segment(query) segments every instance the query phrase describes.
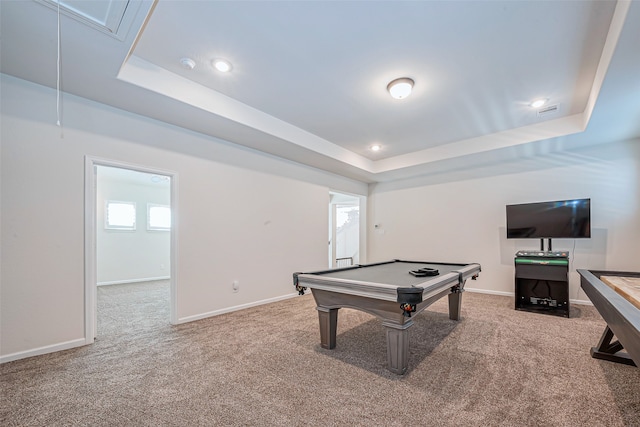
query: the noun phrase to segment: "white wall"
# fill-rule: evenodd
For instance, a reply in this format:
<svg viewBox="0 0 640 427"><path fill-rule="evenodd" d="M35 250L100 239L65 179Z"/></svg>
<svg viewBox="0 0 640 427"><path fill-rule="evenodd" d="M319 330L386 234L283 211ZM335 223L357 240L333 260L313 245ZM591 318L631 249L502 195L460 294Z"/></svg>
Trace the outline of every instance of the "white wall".
<svg viewBox="0 0 640 427"><path fill-rule="evenodd" d="M579 268L640 271L640 140L598 145L573 151L533 156L512 163L507 166L493 165L475 171L475 179L464 173L453 173L450 177L437 176L372 186L369 199L369 262L403 258L450 262L479 262L483 269L478 281L466 283L467 287L487 291L512 294L514 290L514 255L518 249L539 249L539 240L506 239L505 205L509 204L578 198L591 198L592 222L592 239L553 239L554 250L571 250L570 295L571 300L589 300L579 287L579 276L574 271Z"/></svg>
<svg viewBox="0 0 640 427"><path fill-rule="evenodd" d="M262 154L189 131L63 93L63 128L56 127L56 91L1 74L0 226L0 362L78 345L84 341L84 164L86 155L177 173L179 198L175 207L177 234L177 318L184 321L293 294L291 272L326 267L329 189L357 195L367 195L367 185ZM579 290L575 268L640 270L640 141L634 140L554 153L542 152L506 165L488 163L468 173L437 174L413 180L371 185L365 225L368 236L367 262L398 258L482 263L483 270L479 280L466 286L494 292L513 293L513 255L517 249L537 248L539 241L505 240L504 208L509 203L584 197L592 198L593 239L572 241L555 240L554 248L572 250L571 299L587 299ZM231 282L240 282L240 292L233 294Z"/></svg>
<svg viewBox="0 0 640 427"><path fill-rule="evenodd" d="M114 176L108 172L110 168L98 165L96 200L97 198L96 215L97 219L96 236L97 265L96 272L98 285L133 282L170 277L170 230L147 230L147 205L152 204L169 206L171 193L168 181L155 182L151 179L154 175L132 171ZM106 201L124 201L136 203L136 230L115 230L105 228Z"/></svg>
<svg viewBox="0 0 640 427"><path fill-rule="evenodd" d="M62 96L63 128L56 127L56 95L54 90L1 74L1 219L0 360L5 361L78 345L84 342L84 164L86 155L177 173L178 179L178 203L175 207L177 234L177 316L180 322L232 308L294 294L292 272L326 267L329 189L366 195L367 185L261 154L192 132L66 94ZM231 282L239 280L240 291L233 294Z"/></svg>

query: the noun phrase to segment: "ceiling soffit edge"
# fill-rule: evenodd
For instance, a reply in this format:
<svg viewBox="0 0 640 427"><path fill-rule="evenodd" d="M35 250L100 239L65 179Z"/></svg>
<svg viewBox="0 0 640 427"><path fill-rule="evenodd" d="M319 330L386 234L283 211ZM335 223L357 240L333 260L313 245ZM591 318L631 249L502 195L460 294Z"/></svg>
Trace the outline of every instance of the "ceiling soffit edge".
<svg viewBox="0 0 640 427"><path fill-rule="evenodd" d="M179 101L275 137L319 155L329 158L372 175L392 172L466 155L475 154L528 143L583 132L587 127L623 27L631 1L617 1L617 3L586 107L583 113L509 130L459 141L393 157L377 160L371 160L218 92L157 66L134 55L130 54L122 65L117 77L118 79ZM142 28L138 36L142 35Z"/></svg>
<svg viewBox="0 0 640 427"><path fill-rule="evenodd" d="M586 128L589 122L610 64L624 26L631 3L629 0L618 0L616 6L607 35L592 87L584 112L584 128Z"/></svg>
<svg viewBox="0 0 640 427"><path fill-rule="evenodd" d="M117 78L121 80L179 101L243 125L252 128L320 154L369 172L373 169L372 161L348 150L236 100L148 62L132 54L121 68Z"/></svg>

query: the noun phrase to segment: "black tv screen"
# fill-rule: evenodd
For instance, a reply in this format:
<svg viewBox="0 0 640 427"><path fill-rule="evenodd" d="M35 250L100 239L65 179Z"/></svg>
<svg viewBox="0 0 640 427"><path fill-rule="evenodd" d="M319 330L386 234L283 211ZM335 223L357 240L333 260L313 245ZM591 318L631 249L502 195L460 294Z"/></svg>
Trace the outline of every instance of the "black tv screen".
<svg viewBox="0 0 640 427"><path fill-rule="evenodd" d="M591 238L590 213L590 199L568 200L508 205L506 206L507 238Z"/></svg>

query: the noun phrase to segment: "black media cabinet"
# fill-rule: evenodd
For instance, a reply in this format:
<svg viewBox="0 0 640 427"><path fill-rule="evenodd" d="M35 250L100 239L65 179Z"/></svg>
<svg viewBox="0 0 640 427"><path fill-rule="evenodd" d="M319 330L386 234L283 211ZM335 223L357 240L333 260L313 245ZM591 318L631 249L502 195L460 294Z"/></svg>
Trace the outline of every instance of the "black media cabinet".
<svg viewBox="0 0 640 427"><path fill-rule="evenodd" d="M568 252L542 252L538 253L524 252L517 252L515 259L515 309L524 311L541 313L559 316L568 318L570 309L569 296L569 286L568 275L569 263Z"/></svg>

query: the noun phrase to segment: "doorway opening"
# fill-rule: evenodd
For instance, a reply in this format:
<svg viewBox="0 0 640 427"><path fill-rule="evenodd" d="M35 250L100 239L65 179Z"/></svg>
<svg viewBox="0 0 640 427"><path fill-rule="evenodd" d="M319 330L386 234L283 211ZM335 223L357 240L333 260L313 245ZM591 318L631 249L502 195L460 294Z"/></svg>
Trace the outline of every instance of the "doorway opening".
<svg viewBox="0 0 640 427"><path fill-rule="evenodd" d="M176 231L174 225L177 175L172 172L87 157L85 167L85 338L88 344L108 329L107 323L101 322L104 331L98 330L98 293L101 297L101 318L115 306L136 316L140 310L148 310L141 318L151 322L154 307L162 307L162 311L156 311L155 316L161 316L172 324L176 323L175 239Z"/></svg>
<svg viewBox="0 0 640 427"><path fill-rule="evenodd" d="M344 267L359 264L364 258L361 250L363 233L360 232L363 224L364 210L360 208L363 203L364 198L360 196L356 196L342 193L330 192L329 215L329 268Z"/></svg>

